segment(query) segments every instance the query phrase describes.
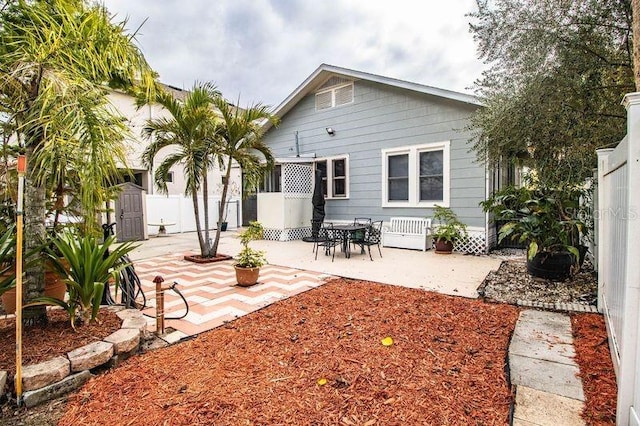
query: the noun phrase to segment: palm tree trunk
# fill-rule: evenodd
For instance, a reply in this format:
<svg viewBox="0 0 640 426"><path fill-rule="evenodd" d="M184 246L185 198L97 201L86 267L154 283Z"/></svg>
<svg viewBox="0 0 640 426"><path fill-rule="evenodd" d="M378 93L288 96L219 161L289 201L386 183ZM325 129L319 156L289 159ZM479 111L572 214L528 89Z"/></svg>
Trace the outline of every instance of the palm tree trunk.
<svg viewBox="0 0 640 426"><path fill-rule="evenodd" d="M40 258L38 262L30 262L29 266L25 271L23 285L23 303L33 298L43 296L45 284L44 279L44 270L45 259L43 255L41 246L46 239L45 219L46 215L45 200L45 188L35 185L29 169L25 182L24 225L24 253L31 253ZM23 320L25 325L43 324L47 322L46 306L35 306L24 309ZM27 149L27 158L32 157L33 149Z"/></svg>
<svg viewBox="0 0 640 426"><path fill-rule="evenodd" d="M200 221L200 217L198 200L196 190L192 194L192 199L194 208L194 212L196 225L196 230L199 242L201 257L205 257L207 253L206 250L205 243L203 238L201 225Z"/></svg>
<svg viewBox="0 0 640 426"><path fill-rule="evenodd" d="M216 232L215 239L213 245L211 249L212 256L216 256L221 234L221 229L226 201L230 179L231 170L232 166L232 159L228 158L227 166L224 178L223 187L220 204L218 218L218 224Z"/></svg>

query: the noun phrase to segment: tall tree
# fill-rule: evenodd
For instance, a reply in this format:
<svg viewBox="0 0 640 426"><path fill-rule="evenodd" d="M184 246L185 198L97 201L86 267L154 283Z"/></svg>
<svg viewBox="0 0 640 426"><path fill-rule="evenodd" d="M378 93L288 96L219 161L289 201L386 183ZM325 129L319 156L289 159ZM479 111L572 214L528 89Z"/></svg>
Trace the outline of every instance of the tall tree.
<svg viewBox="0 0 640 426"><path fill-rule="evenodd" d="M214 104L221 116L220 128L216 153L220 167L224 170L222 194L218 217L218 224L211 252L212 256L216 255L221 233L221 229L228 192L232 167L235 161L243 170L245 189L250 192L255 189L264 175L264 170L272 168L274 159L269 147L263 143L262 138L263 134L262 125L269 121L275 125L279 124L279 119L270 112L268 107L258 104L245 109L232 105L222 97L216 97Z"/></svg>
<svg viewBox="0 0 640 426"><path fill-rule="evenodd" d="M52 168L47 155L64 144L77 155L72 165L77 170L86 225L95 224L96 207L104 201L104 189L117 174L120 160L124 164L121 128L113 125L120 121L106 106L107 87L129 90L138 84L147 96L152 96L155 76L125 28L125 22L114 22L105 7L83 0L18 0L3 3L0 18L0 108L14 126L16 139L29 159L25 189L25 251L32 251L41 245L45 239L46 196L51 183L60 181L51 175L62 170ZM25 271L25 300L42 295L44 286L44 262L36 262ZM25 323L47 321L44 307L25 310Z"/></svg>
<svg viewBox="0 0 640 426"><path fill-rule="evenodd" d="M636 91L640 91L640 0L631 0L632 11L633 31L633 52L634 74Z"/></svg>
<svg viewBox="0 0 640 426"><path fill-rule="evenodd" d="M209 233L208 171L214 163L218 143L219 121L213 109L214 103L220 94L213 85L208 83L201 85L195 85L183 100L178 100L168 93L159 94L156 101L167 110L172 117L150 119L144 129L144 135L150 142L143 154L143 163L151 169L155 158L163 148L172 147L173 151L166 156L155 171L154 180L161 192L167 193L167 181L170 169L177 164L183 169L186 179L185 193L192 198L199 244L202 257L209 257L211 251ZM204 230L202 226L198 197L199 190L202 190L204 217Z"/></svg>
<svg viewBox="0 0 640 426"><path fill-rule="evenodd" d="M477 43L480 57L492 65L476 83L477 93L486 105L473 117L471 127L478 137L474 149L479 159L491 162L507 159L534 168L541 180L552 185L575 184L588 176L595 165L595 149L614 145L624 136L625 114L619 102L624 94L633 90L630 1L608 0L477 0L478 11L472 14L471 30Z"/></svg>

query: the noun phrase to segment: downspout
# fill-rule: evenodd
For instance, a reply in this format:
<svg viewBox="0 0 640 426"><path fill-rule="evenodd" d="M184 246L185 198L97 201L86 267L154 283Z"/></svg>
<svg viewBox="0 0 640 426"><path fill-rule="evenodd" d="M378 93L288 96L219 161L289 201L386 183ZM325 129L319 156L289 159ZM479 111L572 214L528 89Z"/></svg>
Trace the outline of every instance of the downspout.
<svg viewBox="0 0 640 426"><path fill-rule="evenodd" d="M296 157L300 157L299 140L298 135L298 131L295 131L295 141Z"/></svg>
<svg viewBox="0 0 640 426"><path fill-rule="evenodd" d="M150 195L154 195L154 188L153 167L153 158L149 167L149 176L147 177L147 181ZM148 106L149 117L149 121L153 119L152 106L150 103ZM153 142L154 136L152 133L151 138L152 138L150 142Z"/></svg>

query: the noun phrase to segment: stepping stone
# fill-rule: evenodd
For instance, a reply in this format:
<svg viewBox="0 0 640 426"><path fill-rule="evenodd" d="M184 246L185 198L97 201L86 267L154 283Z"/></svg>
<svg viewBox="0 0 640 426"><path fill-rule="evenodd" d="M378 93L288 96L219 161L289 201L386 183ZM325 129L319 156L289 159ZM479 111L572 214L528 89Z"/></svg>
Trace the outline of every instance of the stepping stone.
<svg viewBox="0 0 640 426"><path fill-rule="evenodd" d="M519 425L522 426L528 425L551 426L563 425L564 426L581 426L586 424L581 417L583 405L580 401L540 391L523 386L519 386L517 389L513 426Z"/></svg>

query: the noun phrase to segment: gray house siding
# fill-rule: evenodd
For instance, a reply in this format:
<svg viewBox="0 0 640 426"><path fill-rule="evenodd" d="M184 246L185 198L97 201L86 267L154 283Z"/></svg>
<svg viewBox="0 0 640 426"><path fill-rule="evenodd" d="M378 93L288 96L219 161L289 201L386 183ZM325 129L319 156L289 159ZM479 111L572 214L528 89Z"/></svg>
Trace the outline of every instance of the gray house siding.
<svg viewBox="0 0 640 426"><path fill-rule="evenodd" d="M485 168L476 162L474 154L470 151L469 134L463 130L476 107L465 103L365 80L356 80L354 86L354 103L320 111L315 111L315 95L311 93L298 102L282 119L281 125L268 131L263 140L272 148L275 157L292 157L296 156L295 133L298 132L298 147L300 156L320 158L348 154L348 199L327 199L325 207L327 218L338 220L349 220L357 216L386 220L393 216L412 216L431 217L432 209L423 207L417 208L382 207L382 184L383 164L382 149L450 141L450 205L463 221L470 226L485 227L485 216L477 203L485 199ZM325 130L329 126L335 130L335 135L330 137Z"/></svg>

